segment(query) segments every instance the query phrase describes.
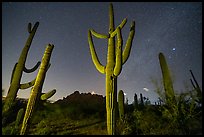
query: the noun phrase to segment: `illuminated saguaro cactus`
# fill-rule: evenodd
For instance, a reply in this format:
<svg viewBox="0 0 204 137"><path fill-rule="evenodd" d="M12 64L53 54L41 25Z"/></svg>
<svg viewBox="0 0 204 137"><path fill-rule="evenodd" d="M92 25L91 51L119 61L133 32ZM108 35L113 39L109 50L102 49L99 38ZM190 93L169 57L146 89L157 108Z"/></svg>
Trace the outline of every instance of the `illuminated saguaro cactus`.
<svg viewBox="0 0 204 137"><path fill-rule="evenodd" d="M40 100L44 100L50 97L55 94L56 90L53 90L47 94L47 96L44 94L42 94L42 89L46 74L47 71L49 66L49 63L51 56L52 51L54 47L54 45L49 45L51 44L47 45L45 52L42 59L42 64L41 62L40 68L37 75L35 83L32 89L30 97L28 101L28 103L26 109L25 115L23 121L22 127L21 130L20 135L24 135L26 132L27 127L29 123L31 117L35 107Z"/></svg>
<svg viewBox="0 0 204 137"><path fill-rule="evenodd" d="M126 17L119 26L118 25L115 29L114 24L114 19L113 6L114 5L110 4L109 11L109 16L110 22L109 27L109 31L107 35L97 33L97 32L92 29L91 28L88 32L88 41L90 46L90 50L92 58L92 60L97 70L101 73L106 75L106 102L107 122L107 131L109 135L111 135L115 134L115 123L116 125L115 118L115 108L117 101L117 78L119 74L120 74L122 69L122 65L126 62L130 54L130 52L135 31L135 22L133 21L131 25L129 36L126 44L123 51L122 50L123 41L121 33L121 29L123 28L127 21ZM107 39L108 39L108 45L107 62L106 66L103 66L100 62L98 58L93 44L92 35L93 35L98 38ZM117 35L117 46L115 43L115 38Z"/></svg>
<svg viewBox="0 0 204 137"><path fill-rule="evenodd" d="M39 67L40 63L39 61L32 69L27 69L25 66L25 64L27 56L29 50L34 36L39 25L39 21L38 23L37 21L32 29L31 23L28 24L28 28L29 36L26 42L25 46L22 51L18 61L15 65L13 69L13 71L11 77L10 86L6 97L4 106L3 107L3 116L9 112L14 104L15 99L17 95L18 90L21 89L25 89L29 88L34 85L35 81L35 79L32 81L24 84L20 84L21 79L23 72L23 71L27 73L31 73L33 72Z"/></svg>
<svg viewBox="0 0 204 137"><path fill-rule="evenodd" d="M165 90L166 101L168 105L173 104L176 102L175 95L173 87L173 83L171 78L169 69L164 55L162 54L164 53L159 53L159 57L160 65L162 73L163 79L164 90Z"/></svg>

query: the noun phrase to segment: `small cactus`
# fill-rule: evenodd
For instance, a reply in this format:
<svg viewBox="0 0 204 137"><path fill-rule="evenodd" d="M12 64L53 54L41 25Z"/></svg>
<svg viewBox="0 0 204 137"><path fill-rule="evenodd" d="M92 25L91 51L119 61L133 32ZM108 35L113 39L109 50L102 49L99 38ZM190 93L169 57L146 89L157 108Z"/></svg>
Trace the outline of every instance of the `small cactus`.
<svg viewBox="0 0 204 137"><path fill-rule="evenodd" d="M118 97L118 101L119 115L120 119L123 120L124 116L124 94L122 90L119 90Z"/></svg>
<svg viewBox="0 0 204 137"><path fill-rule="evenodd" d="M137 110L138 106L138 103L137 94L135 92L134 99L134 106Z"/></svg>
<svg viewBox="0 0 204 137"><path fill-rule="evenodd" d="M140 93L140 105L143 106L144 106L144 101L142 93Z"/></svg>
<svg viewBox="0 0 204 137"><path fill-rule="evenodd" d="M18 130L19 127L23 117L24 112L24 108L22 108L18 111L15 123L15 126L12 130L11 135L13 135L17 134Z"/></svg>

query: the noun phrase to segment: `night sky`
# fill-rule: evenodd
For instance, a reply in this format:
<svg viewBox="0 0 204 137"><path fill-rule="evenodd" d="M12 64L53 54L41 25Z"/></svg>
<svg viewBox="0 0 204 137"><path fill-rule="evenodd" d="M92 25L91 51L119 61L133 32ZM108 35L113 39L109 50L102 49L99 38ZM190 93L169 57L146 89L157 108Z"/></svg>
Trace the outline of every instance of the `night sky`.
<svg viewBox="0 0 204 137"><path fill-rule="evenodd" d="M30 21L34 25L37 21L41 22L39 26L30 48L26 62L26 67L31 68L39 61L41 61L46 45L50 43L55 45L50 61L51 65L46 75L46 79L43 86L43 93L55 88L57 92L50 100L57 100L67 96L77 90L81 93L93 92L105 96L105 75L98 72L95 67L92 61L89 49L88 40L88 29L93 29L98 32L104 34L108 34L109 20L108 12L109 6L109 2L78 2L74 3L68 2L51 2L47 3L41 2L19 2L15 3L9 2L2 2L2 89L5 89L5 96L8 90L12 71L15 64L18 60L28 36L27 25ZM202 88L202 2L196 2L187 3L183 2L161 2L163 3L155 2L113 2L115 21L115 26L119 25L124 18L127 17L127 22L124 28L122 29L123 43L126 43L129 32L131 21L135 20L135 35L129 59L124 65L121 73L118 78L118 90L122 89L126 93L126 97L131 104L135 93L148 97L153 104L158 97L155 91L156 87L150 79L153 79L161 83L162 74L159 63L158 56L159 52L163 52L165 56L172 75L176 92L183 92L187 89L193 89L190 80L191 76L189 70L192 70L201 88ZM95 46L99 59L103 65L106 65L107 45L107 40L93 37ZM21 84L32 80L36 77L38 70L33 73L23 73ZM31 88L24 90L19 90L18 97L27 98L30 94Z"/></svg>

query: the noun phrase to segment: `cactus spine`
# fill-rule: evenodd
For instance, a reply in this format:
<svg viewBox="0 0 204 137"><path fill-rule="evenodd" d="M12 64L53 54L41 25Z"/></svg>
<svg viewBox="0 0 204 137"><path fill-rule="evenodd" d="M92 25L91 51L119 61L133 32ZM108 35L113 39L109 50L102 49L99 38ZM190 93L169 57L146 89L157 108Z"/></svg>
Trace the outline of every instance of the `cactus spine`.
<svg viewBox="0 0 204 137"><path fill-rule="evenodd" d="M118 101L119 115L120 119L123 120L124 116L124 92L121 90L119 90L118 97Z"/></svg>
<svg viewBox="0 0 204 137"><path fill-rule="evenodd" d="M162 74L163 78L163 82L165 93L167 106L169 104L175 103L176 101L174 92L173 85L170 74L168 66L166 62L165 55L164 57L163 53L159 53L159 58Z"/></svg>
<svg viewBox="0 0 204 137"><path fill-rule="evenodd" d="M40 68L37 75L35 83L31 91L31 94L29 99L28 102L26 109L25 115L23 121L22 127L21 130L20 135L24 135L26 132L27 127L29 123L31 117L34 110L34 108L38 101L40 101L40 97L42 94L42 89L46 74L47 71L49 66L49 63L51 56L52 51L54 47L54 45L52 45L48 44L45 51L42 60L42 64L41 62ZM55 91L54 92L55 94ZM53 96L53 93L52 94ZM49 96L50 98L50 95Z"/></svg>
<svg viewBox="0 0 204 137"><path fill-rule="evenodd" d="M32 69L27 69L25 66L25 64L28 52L32 42L34 36L39 25L39 21L38 23L37 21L32 29L31 24L30 22L28 26L29 30L29 36L26 42L25 46L22 51L18 61L15 65L13 69L13 71L11 77L10 86L6 97L4 106L3 107L3 116L11 110L12 106L14 106L14 102L17 95L18 90L21 89L25 89L29 88L34 85L35 79L32 81L24 84L20 84L21 79L23 72L29 73L33 72L39 67L40 63L39 61Z"/></svg>
<svg viewBox="0 0 204 137"><path fill-rule="evenodd" d="M122 39L121 30L124 26L127 21L126 17L119 26L118 25L115 29L114 25L114 21L113 6L114 5L110 4L109 11L109 17L110 21L109 28L109 33L106 35L97 33L97 32L92 29L91 28L88 32L88 41L89 43L92 60L97 70L101 73L106 75L106 102L107 122L107 131L109 135L111 135L115 134L115 123L116 125L115 118L115 108L117 101L117 78L120 73L122 69L122 65L126 62L130 54L130 52L135 31L135 22L133 21L131 25L130 32L124 49L122 53L122 49L123 41ZM93 44L92 35L93 35L98 38L104 39L108 39L108 45L107 62L106 66L103 66L100 62L98 58ZM115 45L115 38L117 35L117 45Z"/></svg>

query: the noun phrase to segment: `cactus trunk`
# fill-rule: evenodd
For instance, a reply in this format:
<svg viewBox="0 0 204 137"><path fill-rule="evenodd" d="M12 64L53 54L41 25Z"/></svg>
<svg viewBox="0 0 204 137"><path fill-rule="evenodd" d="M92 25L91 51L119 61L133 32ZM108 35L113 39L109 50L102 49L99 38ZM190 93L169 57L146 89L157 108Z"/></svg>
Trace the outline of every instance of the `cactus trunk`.
<svg viewBox="0 0 204 137"><path fill-rule="evenodd" d="M39 71L37 75L36 81L32 89L30 97L28 101L28 103L26 109L25 115L24 117L22 126L20 134L23 135L27 132L26 131L28 125L33 112L35 107L37 103L40 99L40 97L42 94L42 89L46 74L47 70L49 66L49 63L51 56L52 51L54 47L54 45L50 45L50 43L46 48L45 52L42 59L42 63L41 63Z"/></svg>
<svg viewBox="0 0 204 137"><path fill-rule="evenodd" d="M25 46L22 51L18 61L15 65L12 73L10 85L5 101L5 103L3 107L3 117L6 114L11 110L12 106L14 106L14 102L16 98L18 90L23 88L24 89L28 88L34 85L34 81L26 83L27 84L20 84L21 79L23 72L23 71L27 70L28 71L25 72L30 73L36 70L40 64L40 62L38 62L34 68L29 71L25 67L25 64L27 56L29 50L34 36L39 25L39 22L36 22L33 28L34 29L31 29L31 25L29 22L30 26L29 33L30 34L26 42Z"/></svg>
<svg viewBox="0 0 204 137"><path fill-rule="evenodd" d="M92 55L92 60L96 68L100 73L105 74L106 74L106 102L107 122L107 131L109 135L114 135L115 133L115 126L116 122L115 116L116 111L115 109L117 102L117 78L119 74L120 74L122 70L122 66L127 60L129 56L131 48L135 30L135 25L134 21L131 25L130 33L123 52L122 51L122 46L123 42L121 34L121 30L124 26L127 20L128 19L124 19L120 25L115 29L114 24L114 19L113 6L114 5L110 4L109 11L109 20L110 18L109 27L109 31L108 35L100 34L98 33L93 30L89 30L88 33L88 40L90 47L91 57ZM104 39L108 39L108 47L107 60L107 64L108 65L104 66L99 62L96 52L94 48L93 42L91 34L98 38ZM115 38L117 35L117 45L115 45Z"/></svg>

